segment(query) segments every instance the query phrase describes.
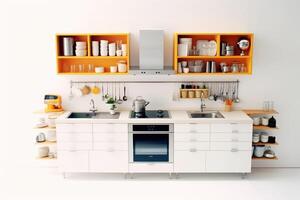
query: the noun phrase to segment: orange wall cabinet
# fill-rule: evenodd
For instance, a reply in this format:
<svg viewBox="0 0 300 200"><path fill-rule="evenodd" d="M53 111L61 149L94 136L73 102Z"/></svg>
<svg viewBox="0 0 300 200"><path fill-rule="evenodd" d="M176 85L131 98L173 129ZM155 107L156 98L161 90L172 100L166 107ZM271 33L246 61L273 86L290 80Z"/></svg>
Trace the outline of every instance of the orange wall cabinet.
<svg viewBox="0 0 300 200"><path fill-rule="evenodd" d="M56 55L57 67L57 73L61 75L118 75L127 74L130 66L129 59L130 54L129 47L129 33L111 33L99 34L56 34L56 43L57 51ZM123 44L123 51L121 55L108 56L101 56L101 40L108 40L108 45L111 43L116 43L116 50L121 48ZM73 55L65 55L64 46L64 37L72 38L73 42L74 43L72 47L73 51ZM126 68L121 71L113 72L110 71L110 66L118 66L119 62L126 64ZM92 41L98 41L99 45L99 55L95 56L93 54L93 48ZM86 45L84 45L78 48L75 42L85 42ZM96 72L96 67L103 67L105 72ZM76 54L76 49L82 50L83 54ZM106 49L108 54L109 54L108 46Z"/></svg>
<svg viewBox="0 0 300 200"><path fill-rule="evenodd" d="M237 75L244 74L248 75L252 74L252 66L253 44L253 33L175 33L174 40L174 59L173 63L175 72L179 75ZM249 47L245 52L244 50L244 55L241 55L242 51L237 44L241 39L247 39L250 43ZM228 46L233 46L234 50L233 55L225 55L221 52L224 47L222 49L222 42ZM192 51L188 50L187 55L185 54L187 51L182 51L182 47L177 46L182 43L188 43L187 40L192 40L189 49L192 47ZM206 64L208 60L210 63L215 62L216 66L216 71L208 73L206 71ZM215 45L215 53L209 53L201 51L209 44ZM188 73L184 73L183 70L179 70L179 65L181 65L184 64L183 66L188 65L189 71ZM229 66L229 71L225 73L222 70L220 64L223 65ZM233 65L238 65L237 70L231 70ZM201 66L198 68L199 62Z"/></svg>

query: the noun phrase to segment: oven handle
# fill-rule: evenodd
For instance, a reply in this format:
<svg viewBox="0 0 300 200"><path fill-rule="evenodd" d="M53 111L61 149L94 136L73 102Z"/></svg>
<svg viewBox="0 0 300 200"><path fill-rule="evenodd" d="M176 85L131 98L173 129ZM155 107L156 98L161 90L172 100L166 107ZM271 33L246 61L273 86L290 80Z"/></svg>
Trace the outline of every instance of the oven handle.
<svg viewBox="0 0 300 200"><path fill-rule="evenodd" d="M173 132L163 131L155 131L157 132L153 131L137 131L133 132L129 132L129 133L134 134L173 134Z"/></svg>

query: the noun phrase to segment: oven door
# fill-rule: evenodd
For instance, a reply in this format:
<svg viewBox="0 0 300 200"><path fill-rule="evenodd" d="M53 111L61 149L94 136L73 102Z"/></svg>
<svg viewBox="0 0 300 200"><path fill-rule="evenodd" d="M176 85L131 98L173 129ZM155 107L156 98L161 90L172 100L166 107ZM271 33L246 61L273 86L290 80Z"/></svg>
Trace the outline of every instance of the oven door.
<svg viewBox="0 0 300 200"><path fill-rule="evenodd" d="M173 162L173 133L129 133L129 154L130 162Z"/></svg>

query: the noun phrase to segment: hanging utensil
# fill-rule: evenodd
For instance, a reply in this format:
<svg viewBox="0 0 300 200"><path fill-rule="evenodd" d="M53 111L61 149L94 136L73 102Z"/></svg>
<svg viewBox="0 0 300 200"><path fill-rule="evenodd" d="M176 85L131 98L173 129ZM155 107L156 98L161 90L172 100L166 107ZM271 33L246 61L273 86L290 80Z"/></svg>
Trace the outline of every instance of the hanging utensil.
<svg viewBox="0 0 300 200"><path fill-rule="evenodd" d="M123 101L127 101L128 97L127 99L126 92L126 87L124 82L124 88Z"/></svg>
<svg viewBox="0 0 300 200"><path fill-rule="evenodd" d="M106 100L105 99L104 86L102 82L101 87L102 97L102 101Z"/></svg>
<svg viewBox="0 0 300 200"><path fill-rule="evenodd" d="M239 86L239 82L236 82L236 96L234 100L235 103L239 103L240 101L239 97L238 96Z"/></svg>
<svg viewBox="0 0 300 200"><path fill-rule="evenodd" d="M117 96L116 87L116 83L114 83L114 97L115 103L117 100Z"/></svg>
<svg viewBox="0 0 300 200"><path fill-rule="evenodd" d="M71 81L70 86L70 90L69 99L71 100L73 97L73 90L72 92L73 88L73 83Z"/></svg>
<svg viewBox="0 0 300 200"><path fill-rule="evenodd" d="M213 89L213 83L211 83L210 85L209 83L210 94L211 95L207 98L212 101L214 100Z"/></svg>
<svg viewBox="0 0 300 200"><path fill-rule="evenodd" d="M119 82L118 87L118 98L117 103L120 104L124 101L121 99L121 85Z"/></svg>

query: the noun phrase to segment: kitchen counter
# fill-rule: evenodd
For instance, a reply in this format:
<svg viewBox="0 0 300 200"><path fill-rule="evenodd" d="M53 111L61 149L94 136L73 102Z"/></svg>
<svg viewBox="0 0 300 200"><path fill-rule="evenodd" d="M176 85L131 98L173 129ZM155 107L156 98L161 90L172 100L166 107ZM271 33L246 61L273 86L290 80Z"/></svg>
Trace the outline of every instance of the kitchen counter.
<svg viewBox="0 0 300 200"><path fill-rule="evenodd" d="M166 118L159 119L161 118L150 119L148 118L129 118L130 111L119 111L121 116L117 119L93 119L89 118L85 119L84 118L70 119L68 117L72 112L66 112L62 115L56 119L56 123L60 124L65 123L252 123L252 119L248 115L242 111L235 111L229 112L219 111L225 118L190 118L186 111L171 110L169 111L171 118L164 119Z"/></svg>

